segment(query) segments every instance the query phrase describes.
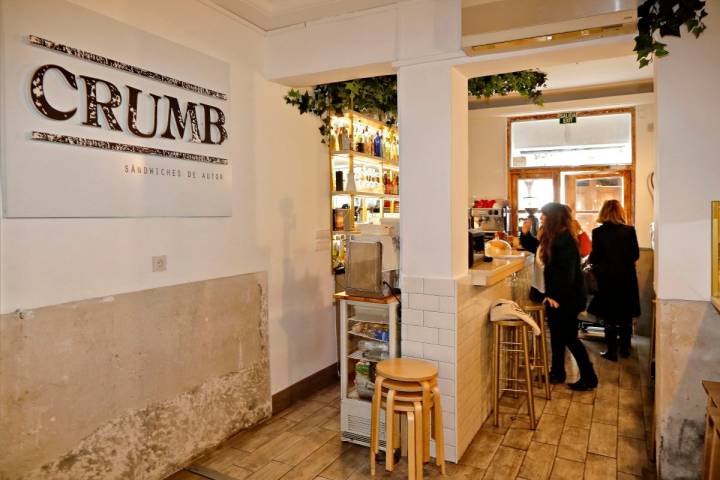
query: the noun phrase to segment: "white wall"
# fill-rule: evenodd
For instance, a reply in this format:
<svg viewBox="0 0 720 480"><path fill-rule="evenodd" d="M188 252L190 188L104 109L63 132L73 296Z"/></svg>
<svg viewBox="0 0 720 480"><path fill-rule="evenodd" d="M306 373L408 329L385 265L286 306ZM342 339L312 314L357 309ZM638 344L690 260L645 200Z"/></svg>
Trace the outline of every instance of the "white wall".
<svg viewBox="0 0 720 480"><path fill-rule="evenodd" d="M112 1L75 0L78 4L230 63L231 77L230 101L226 111L233 125L229 140L233 170L232 218L46 219L2 219L0 299L2 313L58 303L263 270L268 270L272 384L273 393L336 361L328 245L316 242L317 231L329 229L327 166L315 119L300 116L282 101L283 88L265 81L261 75L264 38L257 31L194 0ZM151 273L152 255L167 255L167 272ZM295 224L287 223L292 211Z"/></svg>
<svg viewBox="0 0 720 480"><path fill-rule="evenodd" d="M506 127L508 116L518 116L562 110L580 110L584 108L596 108L600 106L596 100L580 100L559 104L547 103L544 107L504 108L470 110L469 119L469 202L474 198L507 198L507 186ZM655 168L655 108L653 103L647 103L647 94L637 101L620 101L616 99L613 103L603 106L635 106L637 110L636 123L636 151L637 157L635 187L636 200L635 209L635 221L640 247L650 248L650 224L653 220L653 200L647 188L647 177Z"/></svg>
<svg viewBox="0 0 720 480"><path fill-rule="evenodd" d="M469 166L468 171L469 197L468 202L472 202L473 199L486 199L507 198L507 192L506 127L506 117L479 110L469 110Z"/></svg>
<svg viewBox="0 0 720 480"><path fill-rule="evenodd" d="M657 102L657 154L658 158L656 215L659 238L659 254L656 272L658 296L663 299L708 300L710 296L710 201L720 199L718 180L720 176L720 162L718 157L717 138L720 127L720 117L714 113L720 111L720 97L716 92L717 79L720 74L720 57L716 52L720 39L720 0L710 0L708 4L707 31L696 41L691 34L679 41L670 38L668 44L669 56L661 61L656 62L655 75ZM693 248L687 248L689 241Z"/></svg>

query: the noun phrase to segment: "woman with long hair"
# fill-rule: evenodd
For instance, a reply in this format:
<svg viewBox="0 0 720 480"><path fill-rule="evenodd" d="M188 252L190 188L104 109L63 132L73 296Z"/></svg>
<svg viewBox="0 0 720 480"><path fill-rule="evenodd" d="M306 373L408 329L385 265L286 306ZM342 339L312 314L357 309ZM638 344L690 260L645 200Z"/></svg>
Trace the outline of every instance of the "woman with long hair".
<svg viewBox="0 0 720 480"><path fill-rule="evenodd" d="M605 358L612 361L618 360L618 333L620 338L619 354L626 358L630 353L632 326L632 318L640 315L639 291L636 268L636 263L639 259L639 248L635 228L626 224L625 211L618 200L608 200L603 204L597 220L601 225L592 231L593 249L589 258L598 286L598 290L590 304L588 312L604 320L607 351L600 354Z"/></svg>
<svg viewBox="0 0 720 480"><path fill-rule="evenodd" d="M552 363L550 378L551 383L563 383L566 378L564 359L566 346L570 351L578 365L581 376L578 381L569 385L572 390L591 390L597 386L598 380L586 350L578 336L578 315L585 307L585 294L584 281L581 270L579 248L571 213L567 206L557 203L548 203L541 210L542 231L537 239L530 238L524 228L521 242L536 253L536 269L539 264L542 269L542 282L541 289L536 287L543 294L551 335Z"/></svg>

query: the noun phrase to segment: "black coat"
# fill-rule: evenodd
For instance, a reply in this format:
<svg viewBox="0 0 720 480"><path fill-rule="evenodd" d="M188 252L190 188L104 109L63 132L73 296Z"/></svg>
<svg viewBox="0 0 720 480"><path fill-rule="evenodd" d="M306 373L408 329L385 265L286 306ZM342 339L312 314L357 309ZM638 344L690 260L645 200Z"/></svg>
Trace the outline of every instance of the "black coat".
<svg viewBox="0 0 720 480"><path fill-rule="evenodd" d="M593 245L589 260L593 267L593 272L597 281L598 289L588 309L589 313L604 319L620 320L640 316L639 290L635 263L639 258L639 248L635 228L631 226L612 224L608 223L594 229L592 233L592 241Z"/></svg>
<svg viewBox="0 0 720 480"><path fill-rule="evenodd" d="M558 236L551 246L550 263L544 267L545 296L558 302L561 310L572 317L585 309L586 299L584 280L581 270L579 249L576 241L568 232ZM538 239L529 234L521 234L520 241L524 249L536 255L540 243Z"/></svg>
<svg viewBox="0 0 720 480"><path fill-rule="evenodd" d="M557 237L552 243L550 259L544 268L545 295L560 304L560 310L573 317L585 309L586 299L584 280L581 269L581 260L578 245L570 233L566 232Z"/></svg>

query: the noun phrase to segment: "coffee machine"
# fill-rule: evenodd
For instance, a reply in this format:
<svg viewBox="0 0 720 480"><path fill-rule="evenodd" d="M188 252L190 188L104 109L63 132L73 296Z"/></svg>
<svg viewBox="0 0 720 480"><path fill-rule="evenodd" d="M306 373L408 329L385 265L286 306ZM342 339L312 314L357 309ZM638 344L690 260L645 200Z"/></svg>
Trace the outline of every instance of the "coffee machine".
<svg viewBox="0 0 720 480"><path fill-rule="evenodd" d="M484 208L471 208L471 212L470 215L473 220L473 225L471 228L480 232L494 235L497 232L504 232L508 231L509 208L505 206L500 207Z"/></svg>

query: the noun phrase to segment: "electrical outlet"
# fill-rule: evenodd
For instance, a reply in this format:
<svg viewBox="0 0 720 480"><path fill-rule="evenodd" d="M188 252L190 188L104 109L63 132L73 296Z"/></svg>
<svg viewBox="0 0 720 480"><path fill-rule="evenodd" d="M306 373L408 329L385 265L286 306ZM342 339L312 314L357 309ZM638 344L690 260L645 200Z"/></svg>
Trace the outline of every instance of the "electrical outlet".
<svg viewBox="0 0 720 480"><path fill-rule="evenodd" d="M152 272L162 272L166 271L167 267L167 259L165 255L160 256L152 256Z"/></svg>

